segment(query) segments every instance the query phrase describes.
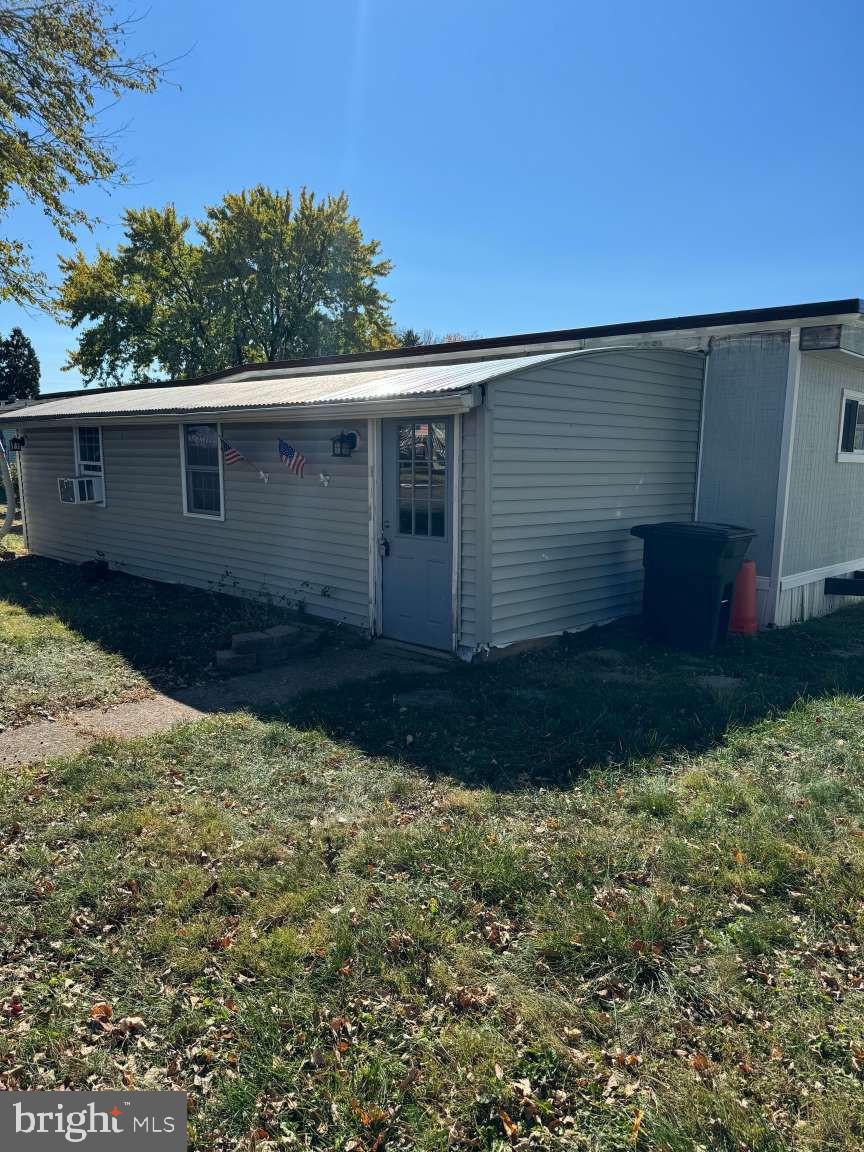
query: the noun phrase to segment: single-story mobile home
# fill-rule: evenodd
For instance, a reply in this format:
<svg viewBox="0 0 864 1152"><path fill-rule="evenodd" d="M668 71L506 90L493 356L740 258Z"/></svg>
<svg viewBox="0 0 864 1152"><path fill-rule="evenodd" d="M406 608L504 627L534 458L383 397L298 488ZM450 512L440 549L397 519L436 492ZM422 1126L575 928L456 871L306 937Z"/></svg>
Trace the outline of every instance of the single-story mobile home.
<svg viewBox="0 0 864 1152"><path fill-rule="evenodd" d="M470 657L639 612L642 583L641 546L629 529L646 521L701 519L742 524L758 532L750 553L757 565L761 624L778 626L830 611L847 598L825 594L825 580L864 568L864 324L860 299L686 317L314 360L248 365L201 380L48 396L14 414L25 443L20 456L24 526L30 551L69 562L103 559L113 568L140 576L266 598L379 635Z"/></svg>

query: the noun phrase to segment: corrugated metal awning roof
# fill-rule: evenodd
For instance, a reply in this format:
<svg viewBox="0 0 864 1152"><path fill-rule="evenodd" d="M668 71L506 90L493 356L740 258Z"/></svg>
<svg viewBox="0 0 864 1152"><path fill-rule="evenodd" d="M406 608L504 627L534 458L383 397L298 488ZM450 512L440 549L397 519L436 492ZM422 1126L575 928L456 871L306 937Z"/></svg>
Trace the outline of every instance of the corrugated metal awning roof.
<svg viewBox="0 0 864 1152"><path fill-rule="evenodd" d="M469 390L472 386L542 363L574 355L573 351L462 363L452 363L392 369L374 369L316 375L300 374L249 380L163 386L83 392L52 401L47 398L14 413L16 423L57 419L170 415L199 412L261 411L355 403L359 404L419 398Z"/></svg>

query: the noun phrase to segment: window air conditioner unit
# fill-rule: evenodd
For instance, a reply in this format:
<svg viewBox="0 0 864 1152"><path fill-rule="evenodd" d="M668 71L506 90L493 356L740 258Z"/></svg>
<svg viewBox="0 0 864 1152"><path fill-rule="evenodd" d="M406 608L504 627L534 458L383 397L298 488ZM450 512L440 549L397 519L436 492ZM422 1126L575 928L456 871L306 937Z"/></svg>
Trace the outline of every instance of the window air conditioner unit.
<svg viewBox="0 0 864 1152"><path fill-rule="evenodd" d="M103 499L103 479L99 476L58 478L59 499L62 504L73 504L101 503Z"/></svg>

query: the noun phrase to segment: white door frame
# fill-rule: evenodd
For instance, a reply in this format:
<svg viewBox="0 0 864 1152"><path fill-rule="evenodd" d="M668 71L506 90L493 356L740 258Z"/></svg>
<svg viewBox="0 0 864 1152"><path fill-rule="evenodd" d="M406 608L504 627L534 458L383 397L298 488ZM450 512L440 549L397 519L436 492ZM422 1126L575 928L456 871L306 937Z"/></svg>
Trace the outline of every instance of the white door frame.
<svg viewBox="0 0 864 1152"><path fill-rule="evenodd" d="M381 418L370 418L367 422L369 514L369 628L371 637L380 636L383 616L383 566L380 548L383 498L383 442ZM452 567L451 576L451 651L457 652L460 632L459 609L461 554L461 483L462 461L462 418L459 412L452 415L451 485Z"/></svg>
<svg viewBox="0 0 864 1152"><path fill-rule="evenodd" d="M462 415L457 413L452 416L452 447L451 456L452 478L451 486L452 496L451 518L452 530L451 591L451 651L457 653L460 635L460 613L459 609L460 595L461 541L461 490L462 468Z"/></svg>
<svg viewBox="0 0 864 1152"><path fill-rule="evenodd" d="M368 479L369 499L369 620L370 636L375 637L381 635L383 573L380 549L383 491L382 478L382 422L380 418L368 418L367 423Z"/></svg>

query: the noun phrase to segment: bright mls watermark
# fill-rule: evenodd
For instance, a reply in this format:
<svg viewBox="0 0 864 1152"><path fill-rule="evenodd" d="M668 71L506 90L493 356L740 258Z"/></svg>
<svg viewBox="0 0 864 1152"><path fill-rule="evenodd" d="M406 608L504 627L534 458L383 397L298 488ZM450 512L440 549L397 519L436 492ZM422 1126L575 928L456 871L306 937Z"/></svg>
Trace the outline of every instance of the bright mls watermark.
<svg viewBox="0 0 864 1152"><path fill-rule="evenodd" d="M102 1149L129 1149L133 1152L187 1152L187 1096L180 1092L80 1092L47 1091L43 1092L0 1092L0 1147L3 1151L52 1152L72 1146Z"/></svg>

